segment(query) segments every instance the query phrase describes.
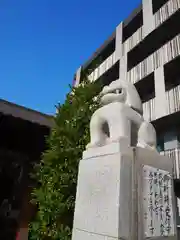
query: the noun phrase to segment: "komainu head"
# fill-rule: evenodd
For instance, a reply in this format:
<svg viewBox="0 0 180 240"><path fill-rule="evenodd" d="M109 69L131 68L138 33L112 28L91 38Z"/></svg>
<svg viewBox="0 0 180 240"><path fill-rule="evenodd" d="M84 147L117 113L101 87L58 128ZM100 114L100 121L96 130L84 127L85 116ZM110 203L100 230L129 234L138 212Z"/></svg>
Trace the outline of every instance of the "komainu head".
<svg viewBox="0 0 180 240"><path fill-rule="evenodd" d="M141 114L143 113L142 106L142 104L138 93L134 85L127 81L126 81L119 79L115 81L114 81L109 85L104 87L100 95L101 95L101 103L102 105L106 105L115 102L120 102L125 104L126 105L127 105L136 111Z"/></svg>

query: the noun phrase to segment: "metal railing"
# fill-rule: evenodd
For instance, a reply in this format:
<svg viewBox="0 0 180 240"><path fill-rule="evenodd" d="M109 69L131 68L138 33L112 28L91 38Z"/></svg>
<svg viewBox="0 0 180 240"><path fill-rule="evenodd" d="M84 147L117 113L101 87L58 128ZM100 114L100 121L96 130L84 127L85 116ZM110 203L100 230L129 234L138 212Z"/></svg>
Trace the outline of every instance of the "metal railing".
<svg viewBox="0 0 180 240"><path fill-rule="evenodd" d="M88 77L90 81L95 81L100 77L113 66L116 62L115 52L113 52L110 56L95 69Z"/></svg>
<svg viewBox="0 0 180 240"><path fill-rule="evenodd" d="M141 26L136 32L123 43L123 55L124 55L132 49L139 43L143 40L143 26Z"/></svg>
<svg viewBox="0 0 180 240"><path fill-rule="evenodd" d="M167 114L171 114L175 112L180 111L180 85L179 85L175 87L166 92L167 106Z"/></svg>
<svg viewBox="0 0 180 240"><path fill-rule="evenodd" d="M148 121L152 121L156 119L155 108L155 98L153 98L148 101L143 103L143 115L145 120Z"/></svg>
<svg viewBox="0 0 180 240"><path fill-rule="evenodd" d="M154 15L155 27L156 28L161 24L164 22L171 16L179 9L180 9L180 0L170 0L162 6Z"/></svg>
<svg viewBox="0 0 180 240"><path fill-rule="evenodd" d="M165 64L168 62L169 62L175 58L180 55L180 34L178 34L178 35L155 52L141 62L129 71L128 70L127 76L127 80L133 83L135 83L147 76L151 73L156 69Z"/></svg>

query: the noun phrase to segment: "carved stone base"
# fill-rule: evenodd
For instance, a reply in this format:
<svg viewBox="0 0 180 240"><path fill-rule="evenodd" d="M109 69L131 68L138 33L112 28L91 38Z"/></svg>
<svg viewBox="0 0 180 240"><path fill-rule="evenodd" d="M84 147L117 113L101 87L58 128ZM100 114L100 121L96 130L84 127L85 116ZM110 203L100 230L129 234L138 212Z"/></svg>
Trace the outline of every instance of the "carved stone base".
<svg viewBox="0 0 180 240"><path fill-rule="evenodd" d="M79 171L73 231L72 240L102 240L125 239L165 238L176 239L177 235L176 231L175 206L172 182L172 163L170 159L160 156L157 152L139 148L125 147L126 144L120 141L97 149L91 149L85 152L79 166ZM123 152L121 149L124 144Z"/></svg>

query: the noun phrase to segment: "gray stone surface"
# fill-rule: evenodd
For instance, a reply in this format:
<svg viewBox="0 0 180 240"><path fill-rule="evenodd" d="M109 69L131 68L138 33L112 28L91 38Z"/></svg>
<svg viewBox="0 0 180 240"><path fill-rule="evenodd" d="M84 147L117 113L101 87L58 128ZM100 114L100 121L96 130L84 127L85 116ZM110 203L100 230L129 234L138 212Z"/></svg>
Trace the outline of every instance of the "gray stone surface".
<svg viewBox="0 0 180 240"><path fill-rule="evenodd" d="M77 229L75 229L73 233L73 240L115 240L120 238L116 238L104 235L91 233Z"/></svg>
<svg viewBox="0 0 180 240"><path fill-rule="evenodd" d="M120 233L122 237L129 237L129 225L130 217L128 214L130 196L130 188L126 188L123 182L126 182L127 186L131 183L131 164L132 156L129 151L129 156L121 156L119 152L111 155L106 155L98 156L83 160L80 162L79 173L79 179L76 200L76 208L75 215L76 217L74 223L75 228L94 233L101 234L108 236L117 237L119 236L119 230L121 229L121 233ZM121 216L125 216L121 219L122 223L122 227L119 229L119 211L122 211ZM122 209L120 210L120 205L121 203ZM124 194L120 194L121 191Z"/></svg>
<svg viewBox="0 0 180 240"><path fill-rule="evenodd" d="M177 239L176 222L175 199L173 189L173 167L171 159L162 156L155 150L156 140L156 133L154 127L143 119L142 102L133 84L123 80L118 80L113 82L108 86L104 87L101 93L101 101L102 107L97 110L92 116L90 124L90 131L91 141L83 155L83 159L80 161L79 168L73 231L72 240L93 240L130 239L134 240L148 238L165 239Z"/></svg>
<svg viewBox="0 0 180 240"><path fill-rule="evenodd" d="M92 148L100 146L104 146L110 143L118 140L124 138L127 142L127 146L138 146L150 148L155 148L156 144L156 133L151 123L144 121L143 115L142 104L140 98L136 89L134 85L122 79L117 79L119 80L114 81L108 86L104 87L101 93L101 103L102 107L97 110L93 115L90 122L90 132L91 140L87 147L88 148Z"/></svg>
<svg viewBox="0 0 180 240"><path fill-rule="evenodd" d="M96 157L101 156L110 155L118 153L125 154L127 153L129 148L128 144L129 142L128 138L122 137L124 138L121 138L117 141L109 143L104 146L94 148L90 148L83 152L83 160Z"/></svg>
<svg viewBox="0 0 180 240"><path fill-rule="evenodd" d="M129 210L131 207L132 181L131 177L132 165L132 158L133 154L132 149L128 149L128 151L122 155L120 151L118 152L119 143L113 143L108 147L108 151L111 148L110 154L107 154L107 150L101 155L97 155L97 152L92 153L92 148L90 151L91 158L87 158L80 161L77 192L74 225L74 230L78 229L84 232L78 234L85 236L85 233L93 233L90 239L108 239L102 237L97 238L97 235L109 236L109 239L114 238L130 238L130 225L131 217ZM74 240L79 238L73 238Z"/></svg>
<svg viewBox="0 0 180 240"><path fill-rule="evenodd" d="M168 199L172 201L172 208L170 209L171 215L170 213L171 221L171 226L172 228L169 234L170 235L164 236L160 234L159 233L159 229L154 226L154 230L153 235L148 237L163 239L177 239L176 218L176 209L175 198L173 188L173 167L172 160L166 157L162 156L160 156L157 152L153 151L148 151L150 150L140 148L136 148L134 153L135 167L135 173L136 177L135 181L137 185L137 201L138 207L137 205L138 211L138 231L139 239L142 239L149 236L147 236L145 220L145 213L150 210L151 206L149 205L146 207L149 209L145 209L143 203L145 197L149 197L149 193L148 196L144 196L143 186L144 184L143 171L144 165L146 168L148 167L156 169L156 170L161 172L161 170L167 173L170 177L170 182L171 188L168 197L170 198ZM165 222L166 218L166 212L163 210L162 222ZM160 209L160 205L158 202L157 210L160 214L161 211ZM155 201L153 201L154 212L155 211L156 211ZM154 182L153 184L153 188L156 188L157 186ZM165 191L163 194L163 198L166 197ZM162 198L158 196L158 201ZM150 222L151 218L147 220ZM163 206L166 204L164 201ZM164 185L164 181L163 179L163 183ZM169 206L170 208L170 204L169 202ZM158 221L160 220L155 220Z"/></svg>
<svg viewBox="0 0 180 240"><path fill-rule="evenodd" d="M160 156L156 151L139 148L134 148L130 147L123 152L120 149L121 141L102 147L105 151L99 151L99 155L95 149L89 149L90 153L88 154L84 154L84 159L80 160L79 170L77 191L73 233L73 240L85 240L122 239L143 239L146 237L145 228L144 213L143 202L144 197L143 192L143 169L144 165L167 171L170 176L172 175L172 161L166 157ZM171 197L173 204L172 213L174 226L176 226L175 212L174 195L171 191ZM167 239L176 239L176 230L175 228L171 231L175 234ZM165 238L162 236L157 236L158 232L155 234L160 240Z"/></svg>

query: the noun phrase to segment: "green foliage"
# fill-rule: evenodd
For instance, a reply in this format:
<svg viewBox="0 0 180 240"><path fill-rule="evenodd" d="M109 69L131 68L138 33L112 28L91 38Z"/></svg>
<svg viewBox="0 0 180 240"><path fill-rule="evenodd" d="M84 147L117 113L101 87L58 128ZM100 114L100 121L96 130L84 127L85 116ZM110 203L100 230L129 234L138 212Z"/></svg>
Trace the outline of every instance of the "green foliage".
<svg viewBox="0 0 180 240"><path fill-rule="evenodd" d="M89 141L89 124L91 116L98 106L98 99L94 98L100 92L100 85L96 83L89 83L88 81L84 81L79 87L73 88L71 94L68 94L64 104L57 107L57 113L55 117L55 126L50 135L48 141L48 150L44 153L40 164L36 166L35 173L36 180L38 181L39 185L33 192L33 202L38 206L38 210L36 218L30 225L30 240L60 240L67 240L71 239L71 234L75 201L78 168L78 164L86 145Z"/></svg>

